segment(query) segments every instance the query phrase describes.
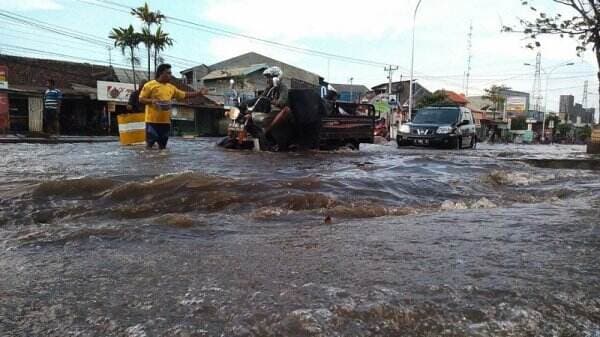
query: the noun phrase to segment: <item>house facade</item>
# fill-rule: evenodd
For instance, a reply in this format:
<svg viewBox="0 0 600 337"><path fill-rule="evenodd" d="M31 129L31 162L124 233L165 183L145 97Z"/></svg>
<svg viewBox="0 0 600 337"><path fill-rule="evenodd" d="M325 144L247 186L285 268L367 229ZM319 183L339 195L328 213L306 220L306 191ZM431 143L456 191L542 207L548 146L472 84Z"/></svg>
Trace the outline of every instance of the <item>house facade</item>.
<svg viewBox="0 0 600 337"><path fill-rule="evenodd" d="M118 134L117 114L127 112L127 102L129 94L134 88L133 81L134 75L138 83L148 77L145 72L119 68L83 63L0 55L0 65L6 70L7 88L1 88L0 92L8 97L8 133L38 133L43 131L43 100L47 79L53 79L58 89L62 92L63 96L59 118L59 134L64 135L83 135L90 136L97 135ZM194 111L192 123L196 123L195 113L204 111L215 119L218 113L213 110L219 108L216 103L203 96L177 104ZM180 81L175 79L173 84L185 91L194 90ZM216 134L219 129L216 125L209 133Z"/></svg>
<svg viewBox="0 0 600 337"><path fill-rule="evenodd" d="M187 84L195 88L203 86L208 87L210 95L219 96L225 95L229 90L229 84L231 79L235 80L237 85L244 92L252 92L256 93L262 91L266 86L265 80L262 76L262 71L268 67L277 66L281 68L283 73L282 82L291 89L317 89L324 84L322 77L316 74L294 66L254 52L250 52L214 64L209 66L201 65L182 71L181 73Z"/></svg>

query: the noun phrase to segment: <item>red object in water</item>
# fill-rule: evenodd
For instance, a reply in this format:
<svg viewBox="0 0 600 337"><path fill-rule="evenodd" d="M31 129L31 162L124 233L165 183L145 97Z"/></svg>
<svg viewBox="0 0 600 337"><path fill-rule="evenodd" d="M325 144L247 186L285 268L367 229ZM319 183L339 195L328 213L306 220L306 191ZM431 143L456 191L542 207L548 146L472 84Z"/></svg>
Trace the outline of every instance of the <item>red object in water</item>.
<svg viewBox="0 0 600 337"><path fill-rule="evenodd" d="M8 129L9 125L9 107L8 94L6 93L0 93L0 130L3 130Z"/></svg>
<svg viewBox="0 0 600 337"><path fill-rule="evenodd" d="M374 129L374 136L377 136L387 138L388 136L388 131L387 126L384 119L377 121L376 122Z"/></svg>

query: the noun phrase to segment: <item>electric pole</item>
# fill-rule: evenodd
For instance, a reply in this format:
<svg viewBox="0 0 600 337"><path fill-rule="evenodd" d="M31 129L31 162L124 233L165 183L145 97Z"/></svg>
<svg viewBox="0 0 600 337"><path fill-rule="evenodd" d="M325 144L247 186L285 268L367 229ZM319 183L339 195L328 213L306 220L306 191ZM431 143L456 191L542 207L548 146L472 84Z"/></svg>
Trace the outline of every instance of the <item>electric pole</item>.
<svg viewBox="0 0 600 337"><path fill-rule="evenodd" d="M388 72L389 87L388 85L388 103L392 93L393 72L397 70L398 70L398 66L394 66L390 65L389 66L384 68L385 69L383 70ZM395 137L393 129L393 125L397 122L391 119L394 119L394 115L392 113L391 108L387 115L386 122L387 126L389 130L389 134L394 136ZM396 102L398 105L398 98L396 98Z"/></svg>
<svg viewBox="0 0 600 337"><path fill-rule="evenodd" d="M467 96L468 98L469 92L469 85L471 72L472 52L472 38L473 26L472 22L471 22L469 30L467 47L468 45L468 52L467 67L465 83L465 96Z"/></svg>
<svg viewBox="0 0 600 337"><path fill-rule="evenodd" d="M113 47L109 46L107 47L108 51L109 61L109 66L112 67L112 51Z"/></svg>
<svg viewBox="0 0 600 337"><path fill-rule="evenodd" d="M388 76L387 77L389 81L388 94L391 95L392 93L392 86L393 72L399 69L398 66L391 66L391 65L389 66L384 68L384 71L388 72Z"/></svg>
<svg viewBox="0 0 600 337"><path fill-rule="evenodd" d="M582 104L583 108L586 108L588 103L588 81L587 79L584 83L584 90L582 98Z"/></svg>
<svg viewBox="0 0 600 337"><path fill-rule="evenodd" d="M541 109L541 98L542 100L541 91L541 52L538 52L536 58L535 75L534 79L533 90L532 90L534 101L535 99L534 111L539 112Z"/></svg>

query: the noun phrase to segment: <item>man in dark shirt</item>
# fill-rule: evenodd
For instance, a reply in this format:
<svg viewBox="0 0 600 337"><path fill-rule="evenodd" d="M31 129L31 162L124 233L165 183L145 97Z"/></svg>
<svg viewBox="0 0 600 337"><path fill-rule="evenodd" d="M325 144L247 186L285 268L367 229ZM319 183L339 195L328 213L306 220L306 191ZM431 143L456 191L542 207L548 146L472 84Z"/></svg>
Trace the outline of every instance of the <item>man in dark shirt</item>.
<svg viewBox="0 0 600 337"><path fill-rule="evenodd" d="M45 133L50 134L57 134L59 127L59 123L58 119L62 102L62 92L55 87L55 82L52 78L47 81L47 89L44 94L44 113L43 128Z"/></svg>
<svg viewBox="0 0 600 337"><path fill-rule="evenodd" d="M129 98L127 106L127 110L132 113L144 113L145 111L145 105L140 103L139 99L139 95L147 81L141 81L138 87L138 89L132 92Z"/></svg>

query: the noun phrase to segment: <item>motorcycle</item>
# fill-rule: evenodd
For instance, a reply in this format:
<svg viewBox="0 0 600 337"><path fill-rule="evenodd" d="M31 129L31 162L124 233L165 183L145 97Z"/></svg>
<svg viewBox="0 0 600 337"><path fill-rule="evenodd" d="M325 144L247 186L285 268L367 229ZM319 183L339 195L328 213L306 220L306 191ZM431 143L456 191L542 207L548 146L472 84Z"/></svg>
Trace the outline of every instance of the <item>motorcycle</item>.
<svg viewBox="0 0 600 337"><path fill-rule="evenodd" d="M248 105L248 102L242 102L239 94L234 88L235 82L231 80L232 95L229 100L231 107L225 113L226 118L230 120L227 130L227 137L222 140L218 145L232 149L238 149L269 150L273 145L265 134L264 130L274 116L269 112L271 101L270 97L276 85L267 92L255 99L252 105Z"/></svg>

